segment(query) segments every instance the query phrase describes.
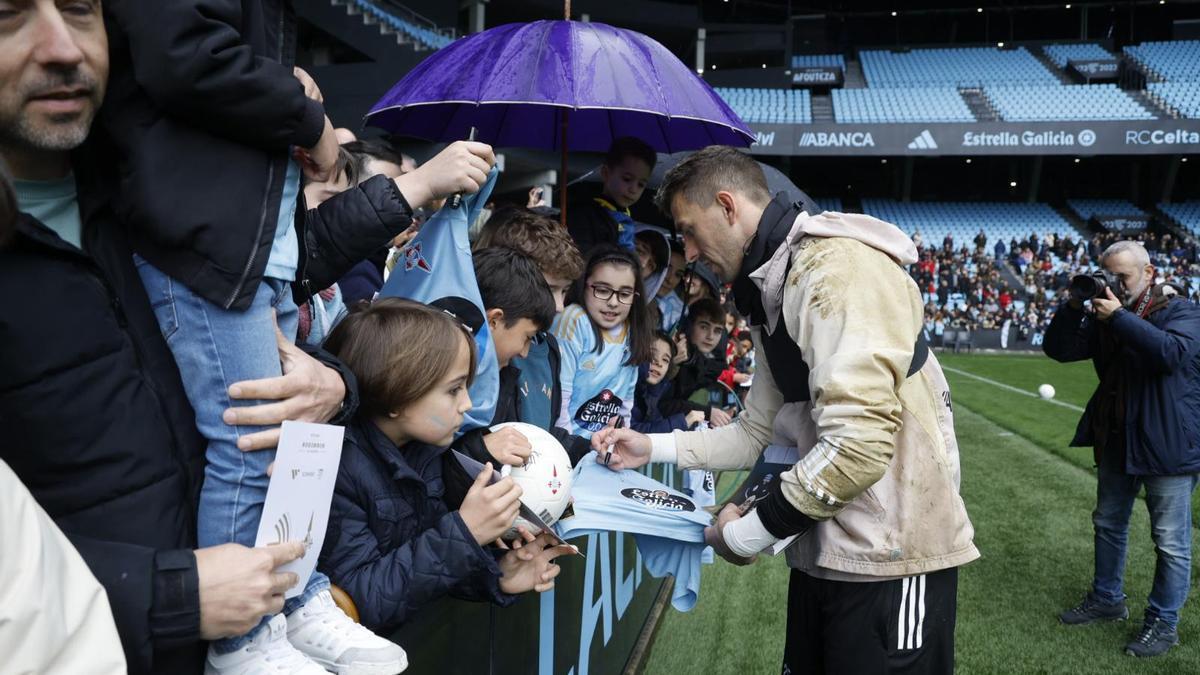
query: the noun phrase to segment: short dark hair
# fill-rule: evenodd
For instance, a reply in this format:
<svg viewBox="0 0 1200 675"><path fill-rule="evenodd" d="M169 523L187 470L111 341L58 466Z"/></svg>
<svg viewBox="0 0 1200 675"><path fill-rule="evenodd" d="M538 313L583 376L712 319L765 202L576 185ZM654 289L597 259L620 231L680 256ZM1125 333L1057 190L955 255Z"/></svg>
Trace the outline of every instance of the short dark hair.
<svg viewBox="0 0 1200 675"><path fill-rule="evenodd" d="M677 354L677 350L675 342L669 334L661 330L655 330L653 334L653 341L665 341L668 345L671 359L673 362Z"/></svg>
<svg viewBox="0 0 1200 675"><path fill-rule="evenodd" d="M475 252L473 256L474 270L485 310L496 309L504 310L505 327L511 327L522 319L529 319L541 330L549 329L556 313L556 303L541 271L533 260L515 250L504 247L494 247Z"/></svg>
<svg viewBox="0 0 1200 675"><path fill-rule="evenodd" d="M767 204L772 198L761 166L751 156L732 147L713 145L701 149L668 170L658 188L654 201L659 210L668 217L672 217L671 205L676 194L682 194L687 201L699 205L709 205L719 191L728 190L738 191L756 202Z"/></svg>
<svg viewBox="0 0 1200 675"><path fill-rule="evenodd" d="M720 303L713 299L704 298L696 301L690 305L688 309L689 319L692 324L701 320L707 320L714 324L724 326L726 318L726 312Z"/></svg>
<svg viewBox="0 0 1200 675"><path fill-rule="evenodd" d="M403 409L421 399L446 376L458 355L460 342L452 339L456 334L466 341L470 351L469 386L476 373L476 344L468 329L449 313L414 301L391 297L368 303L356 303L345 318L334 328L323 347L346 365L357 380L361 411L378 417Z"/></svg>
<svg viewBox="0 0 1200 675"><path fill-rule="evenodd" d="M611 144L604 160L604 164L611 167L616 167L629 156L643 161L651 170L655 167L657 160L657 155L653 148L639 138L628 136L615 139Z"/></svg>
<svg viewBox="0 0 1200 675"><path fill-rule="evenodd" d="M582 274L584 262L578 248L568 232L555 221L545 216L517 206L505 206L496 210L481 230L474 247L476 251L497 246L511 248L533 259L543 274L574 282Z"/></svg>
<svg viewBox="0 0 1200 675"><path fill-rule="evenodd" d="M372 176L365 175L367 159L372 159L392 163L398 166L403 165L403 155L397 148L385 139L375 138L370 138L350 142L342 145L341 149L349 156L345 169L350 184L355 185Z"/></svg>

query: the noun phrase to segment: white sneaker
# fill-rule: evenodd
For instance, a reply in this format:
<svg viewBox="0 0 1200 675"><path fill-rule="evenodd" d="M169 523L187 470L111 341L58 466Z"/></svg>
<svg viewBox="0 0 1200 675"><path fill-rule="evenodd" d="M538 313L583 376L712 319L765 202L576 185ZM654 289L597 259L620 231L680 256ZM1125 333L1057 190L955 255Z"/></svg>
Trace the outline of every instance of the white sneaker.
<svg viewBox="0 0 1200 675"><path fill-rule="evenodd" d="M291 645L287 638L287 621L283 615L276 615L268 622L267 626L239 650L226 654L219 654L210 646L205 664L205 675L282 675L296 673L306 675L325 675L326 671Z"/></svg>
<svg viewBox="0 0 1200 675"><path fill-rule="evenodd" d="M342 675L394 675L405 670L408 665L406 653L401 647L354 622L336 605L328 591L324 591L287 616L287 637L294 647L327 670Z"/></svg>

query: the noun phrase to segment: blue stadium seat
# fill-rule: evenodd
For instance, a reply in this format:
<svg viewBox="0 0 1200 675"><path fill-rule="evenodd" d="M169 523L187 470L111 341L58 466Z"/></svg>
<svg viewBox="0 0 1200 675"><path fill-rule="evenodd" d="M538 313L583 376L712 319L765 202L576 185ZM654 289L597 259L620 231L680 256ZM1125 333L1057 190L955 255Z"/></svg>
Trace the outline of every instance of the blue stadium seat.
<svg viewBox="0 0 1200 675"><path fill-rule="evenodd" d="M1112 59L1116 57L1098 44L1089 43L1081 44L1057 44L1044 46L1043 50L1054 64L1061 68L1066 67L1068 60L1095 60Z"/></svg>
<svg viewBox="0 0 1200 675"><path fill-rule="evenodd" d="M842 54L811 54L807 55L793 55L792 62L792 67L796 68L805 67L834 67L845 68L844 58Z"/></svg>
<svg viewBox="0 0 1200 675"><path fill-rule="evenodd" d="M745 123L772 123L779 124L812 123L811 96L808 90L737 87L733 88L717 87L715 90Z"/></svg>
<svg viewBox="0 0 1200 675"><path fill-rule="evenodd" d="M1149 42L1123 48L1126 54L1147 69L1153 74L1168 81L1200 81L1200 40L1185 40L1187 41Z"/></svg>
<svg viewBox="0 0 1200 675"><path fill-rule="evenodd" d="M812 197L813 201L824 211L844 212L844 209L842 201L839 197Z"/></svg>
<svg viewBox="0 0 1200 675"><path fill-rule="evenodd" d="M1147 90L1151 97L1168 108L1177 112L1180 116L1188 118L1200 118L1200 80L1189 82L1177 82L1147 83Z"/></svg>
<svg viewBox="0 0 1200 675"><path fill-rule="evenodd" d="M1067 199L1067 206L1082 219L1087 220L1096 215L1125 216L1145 216L1145 212L1128 200L1116 199Z"/></svg>
<svg viewBox="0 0 1200 675"><path fill-rule="evenodd" d="M388 11L368 0L353 0L363 13L373 17L384 25L394 30L402 33L414 41L429 49L439 49L451 43L453 39L428 28L416 24Z"/></svg>
<svg viewBox="0 0 1200 675"><path fill-rule="evenodd" d="M957 122L974 122L975 118L957 89L952 87L932 88L835 89L831 90L835 121L840 123Z"/></svg>
<svg viewBox="0 0 1200 675"><path fill-rule="evenodd" d="M1162 203L1158 204L1159 209L1178 222L1183 228L1194 236L1200 236L1200 201L1187 201L1179 203Z"/></svg>
<svg viewBox="0 0 1200 675"><path fill-rule="evenodd" d="M1154 115L1115 84L1087 85L1065 85L1056 84L1047 86L1013 85L991 85L984 90L1003 120L1010 121L1134 120L1154 119Z"/></svg>
<svg viewBox="0 0 1200 675"><path fill-rule="evenodd" d="M901 52L866 50L859 53L867 83L871 87L976 87L994 84L1059 84L1058 79L1025 48L1005 50L993 48L958 48L924 49Z"/></svg>
<svg viewBox="0 0 1200 675"><path fill-rule="evenodd" d="M965 246L974 250L974 239L982 228L988 239L987 246L989 251L999 239L1007 243L1014 238L1021 240L1033 233L1043 236L1048 233L1071 236L1078 239L1081 235L1063 216L1045 203L975 202L903 202L887 199L863 199L864 213L894 224L907 233L919 232L925 244L939 247L947 234L953 237L956 249Z"/></svg>

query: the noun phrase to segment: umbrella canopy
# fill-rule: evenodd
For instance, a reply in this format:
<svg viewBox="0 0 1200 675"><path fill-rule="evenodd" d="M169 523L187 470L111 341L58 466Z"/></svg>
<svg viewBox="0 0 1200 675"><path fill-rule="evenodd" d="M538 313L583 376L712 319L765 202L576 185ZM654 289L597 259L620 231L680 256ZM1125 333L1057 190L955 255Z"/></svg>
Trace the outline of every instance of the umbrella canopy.
<svg viewBox="0 0 1200 675"><path fill-rule="evenodd" d="M502 25L451 43L423 61L399 82L367 114L367 123L393 133L446 142L467 138L470 127L478 130L476 139L494 146L604 152L615 138L630 136L640 138L658 151L670 153L717 144L747 147L756 139L750 130L710 87L660 43L640 33L603 24L559 20ZM562 126L564 115L570 115L564 148Z"/></svg>

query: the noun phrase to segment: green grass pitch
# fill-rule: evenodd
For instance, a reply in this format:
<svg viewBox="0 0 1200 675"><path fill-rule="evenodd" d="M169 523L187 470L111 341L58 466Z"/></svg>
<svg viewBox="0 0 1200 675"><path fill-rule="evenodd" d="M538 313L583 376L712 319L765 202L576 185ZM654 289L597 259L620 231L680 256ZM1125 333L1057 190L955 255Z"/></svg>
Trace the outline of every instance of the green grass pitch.
<svg viewBox="0 0 1200 675"><path fill-rule="evenodd" d="M1094 504L1095 485L1090 448L1067 448L1080 413L954 372L959 370L1032 393L1043 382L1055 386L1058 401L1083 407L1097 382L1089 364L1060 365L1040 356L993 355L940 355L952 388L962 463L962 489L983 558L961 569L956 639L957 673L1156 673L1169 674L1200 673L1200 621L1194 572L1191 600L1183 610L1180 631L1181 645L1163 657L1142 661L1124 655L1122 647L1138 628L1153 577L1154 555L1144 503L1134 506L1126 580L1132 619L1126 622L1087 627L1066 627L1057 623L1056 613L1076 603L1088 589L1092 572L1092 536L1090 514ZM668 609L645 666L647 675L779 673L785 632L788 570L783 560L767 558L750 568L737 568L720 561L704 569L699 605L687 615ZM726 474L721 487L728 487L737 476ZM1194 513L1200 514L1200 492L1193 501Z"/></svg>

